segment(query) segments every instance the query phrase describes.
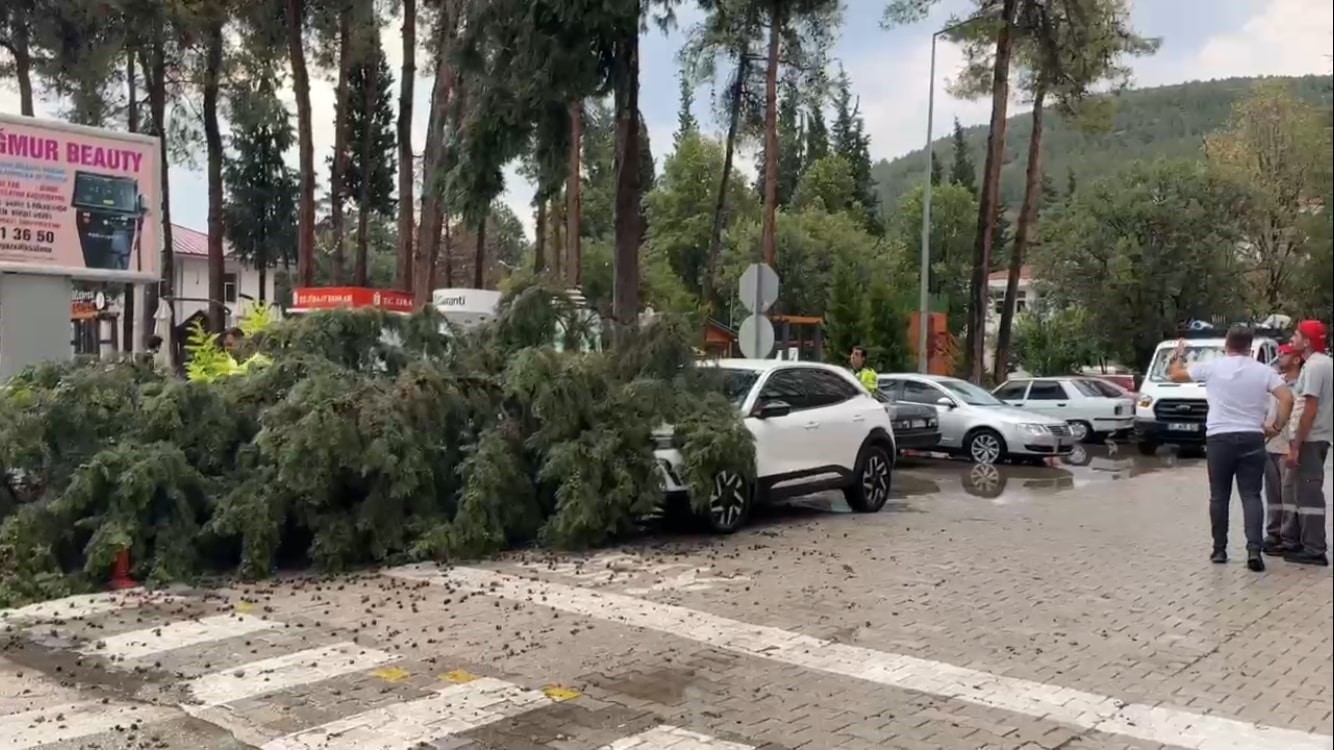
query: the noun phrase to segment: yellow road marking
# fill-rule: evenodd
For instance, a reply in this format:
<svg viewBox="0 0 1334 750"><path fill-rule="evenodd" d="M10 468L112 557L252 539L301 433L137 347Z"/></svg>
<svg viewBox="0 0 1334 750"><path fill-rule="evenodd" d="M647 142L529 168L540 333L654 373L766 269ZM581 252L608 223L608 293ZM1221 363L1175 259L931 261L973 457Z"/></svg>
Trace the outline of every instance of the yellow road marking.
<svg viewBox="0 0 1334 750"><path fill-rule="evenodd" d="M389 682L398 682L410 677L410 672L400 667L394 666L390 666L373 671L372 675Z"/></svg>
<svg viewBox="0 0 1334 750"><path fill-rule="evenodd" d="M568 701L577 698L581 695L577 690L559 685L548 685L541 690L551 700L558 702Z"/></svg>
<svg viewBox="0 0 1334 750"><path fill-rule="evenodd" d="M440 675L440 679L456 684L462 684L474 681L480 677L465 670L460 669L456 669Z"/></svg>

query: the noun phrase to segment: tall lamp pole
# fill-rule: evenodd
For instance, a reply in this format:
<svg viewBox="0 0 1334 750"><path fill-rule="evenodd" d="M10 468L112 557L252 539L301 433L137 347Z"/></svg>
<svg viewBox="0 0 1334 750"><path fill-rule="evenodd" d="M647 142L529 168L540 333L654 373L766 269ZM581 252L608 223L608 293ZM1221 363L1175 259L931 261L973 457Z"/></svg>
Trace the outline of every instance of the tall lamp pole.
<svg viewBox="0 0 1334 750"><path fill-rule="evenodd" d="M928 350L928 323L930 310L929 285L930 263L930 242L932 193L933 142L934 97L936 74L936 53L938 38L979 19L971 18L946 26L932 34L926 141L926 166L924 179L922 223L920 246L918 349L918 370L924 374L928 372L930 356Z"/></svg>

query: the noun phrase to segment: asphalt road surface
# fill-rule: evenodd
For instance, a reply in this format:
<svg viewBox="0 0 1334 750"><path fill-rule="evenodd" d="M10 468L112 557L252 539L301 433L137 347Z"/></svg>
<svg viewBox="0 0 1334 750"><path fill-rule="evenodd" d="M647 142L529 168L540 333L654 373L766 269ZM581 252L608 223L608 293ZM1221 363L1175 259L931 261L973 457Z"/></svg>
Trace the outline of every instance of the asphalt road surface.
<svg viewBox="0 0 1334 750"><path fill-rule="evenodd" d="M1204 469L1199 461L1139 457L1099 446L1054 467L981 466L908 458L895 476L896 497L879 515L853 515L836 496L817 497L758 514L749 528L723 540L660 529L622 547L584 555L525 553L463 567L413 566L324 579L298 577L219 590L81 597L0 613L0 748L351 750L430 748L489 750L1019 749L1194 748L1201 750L1330 750L1334 608L1330 571L1273 561L1262 575L1245 570L1239 508L1234 502L1232 565L1210 565Z"/></svg>

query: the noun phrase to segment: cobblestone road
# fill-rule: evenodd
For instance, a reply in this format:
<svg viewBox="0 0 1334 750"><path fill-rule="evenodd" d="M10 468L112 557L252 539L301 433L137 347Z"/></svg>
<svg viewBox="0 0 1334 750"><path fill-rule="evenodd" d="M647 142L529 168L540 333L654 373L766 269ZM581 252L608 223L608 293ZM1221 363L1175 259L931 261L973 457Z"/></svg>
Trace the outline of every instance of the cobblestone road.
<svg viewBox="0 0 1334 750"><path fill-rule="evenodd" d="M973 467L955 463L910 460L898 474L892 506L874 516L852 515L837 499L818 499L761 514L749 529L725 540L668 534L592 555L516 554L500 561L460 568L408 567L329 579L298 578L221 590L83 596L0 614L0 748L351 750L441 748L480 750L755 750L903 748L1065 750L1178 747L1202 750L1330 750L1334 705L1334 591L1329 570L1271 561L1268 572L1254 575L1241 564L1209 565L1203 466L1119 456L1098 446L1061 468ZM1233 521L1233 558L1243 559L1239 507Z"/></svg>

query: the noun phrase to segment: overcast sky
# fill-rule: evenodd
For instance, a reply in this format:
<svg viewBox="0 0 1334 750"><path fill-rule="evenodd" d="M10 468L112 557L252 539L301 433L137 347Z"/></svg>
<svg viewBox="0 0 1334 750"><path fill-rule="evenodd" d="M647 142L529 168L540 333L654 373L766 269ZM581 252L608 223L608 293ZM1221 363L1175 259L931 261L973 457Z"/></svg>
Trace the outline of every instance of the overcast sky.
<svg viewBox="0 0 1334 750"><path fill-rule="evenodd" d="M1132 0L1134 26L1145 35L1163 37L1163 46L1156 56L1135 62L1136 84L1146 86L1238 76L1328 73L1334 38L1334 11L1329 0ZM846 0L841 37L832 54L847 69L867 123L873 158L894 158L924 144L928 91L930 34L953 14L963 14L973 0L942 0L927 21L887 32L878 26L885 0ZM701 19L697 12L681 13L678 30L665 35L655 30L646 34L641 50L641 103L659 165L671 141L677 107L676 54L688 29ZM956 116L967 126L988 120L990 103L955 100L942 90L961 60L957 50L945 43L939 48L935 132L942 135ZM204 231L207 212L207 193L202 169L174 168L170 178L174 222ZM323 164L333 142L331 114L335 108L331 77L319 74L311 90L317 163ZM531 187L510 169L504 199L531 230ZM430 80L422 77L417 84L417 105L414 111L414 148L419 154L424 143ZM396 72L402 59L398 23L393 21L384 28L383 39L390 65ZM709 89L700 88L695 113L707 131L722 131L708 107ZM18 95L9 80L0 85L0 111L18 113ZM54 116L58 108L54 102L38 101L38 116ZM424 54L417 70L429 73ZM742 168L752 169L748 157ZM201 141L198 160L204 158ZM296 164L295 149L289 159Z"/></svg>

